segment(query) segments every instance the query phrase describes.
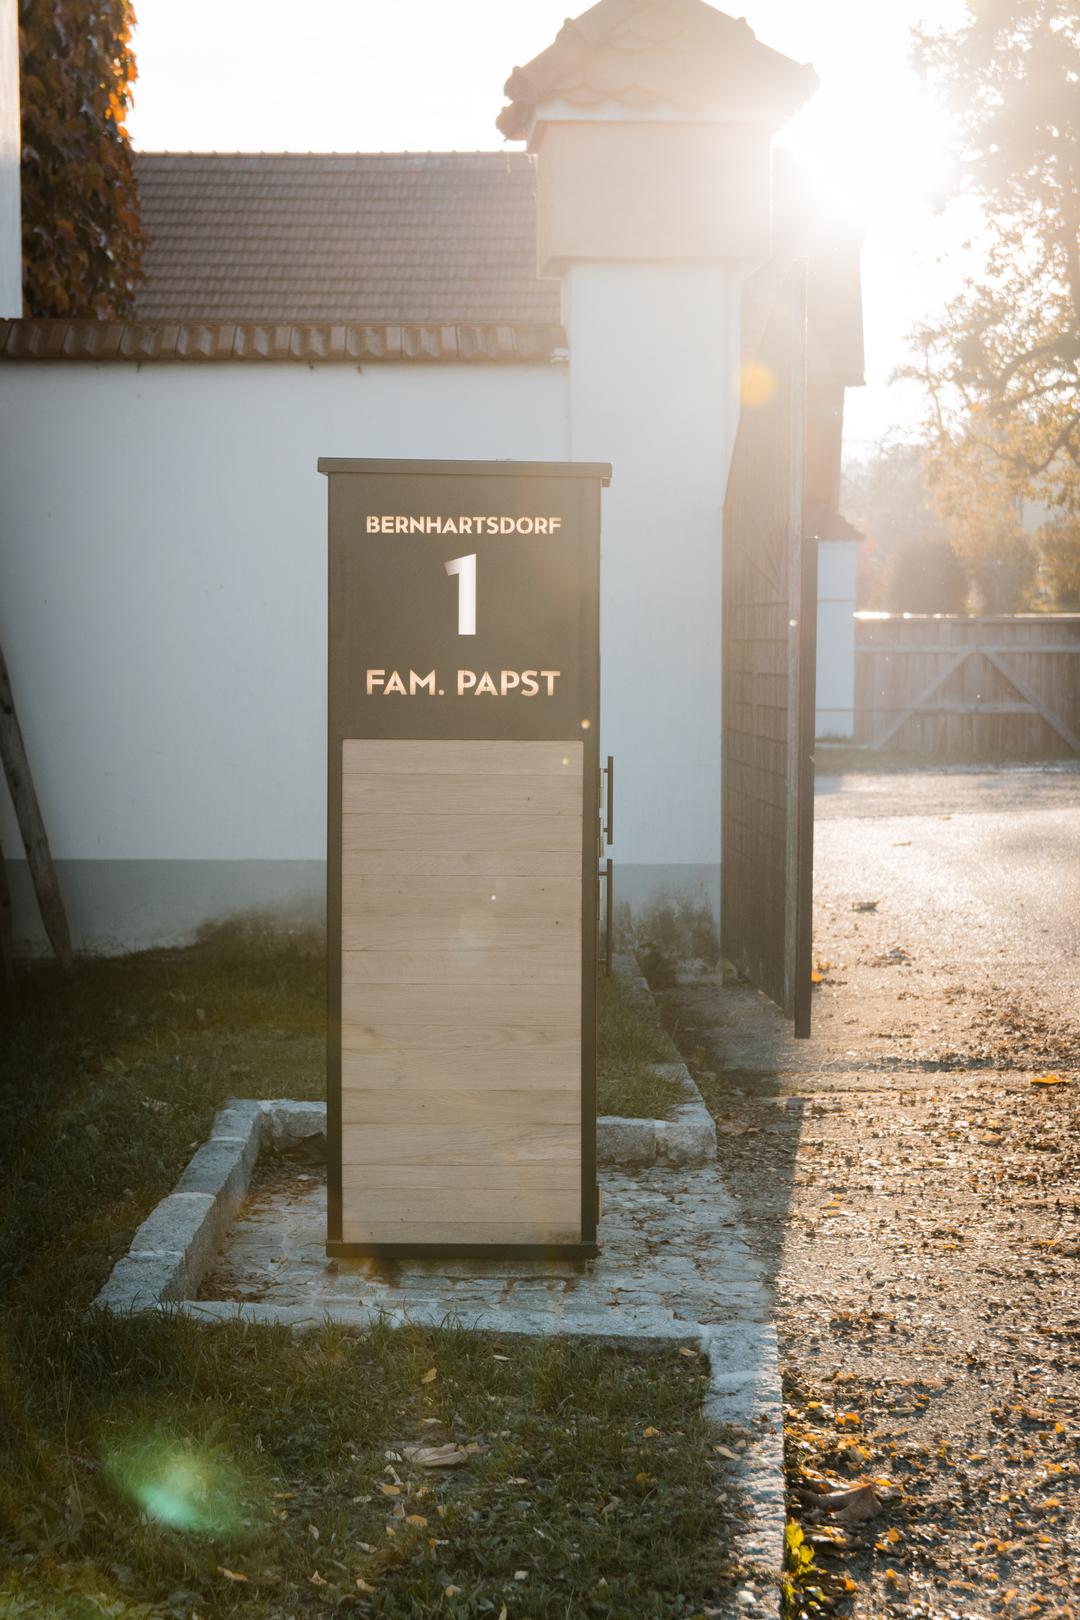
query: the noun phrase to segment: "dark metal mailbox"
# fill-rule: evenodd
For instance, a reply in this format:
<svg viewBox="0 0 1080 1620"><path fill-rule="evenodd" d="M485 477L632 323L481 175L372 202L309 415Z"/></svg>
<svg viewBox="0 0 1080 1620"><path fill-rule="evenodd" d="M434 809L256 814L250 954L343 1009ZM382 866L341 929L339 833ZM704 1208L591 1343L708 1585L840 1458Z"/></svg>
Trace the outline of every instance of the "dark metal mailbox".
<svg viewBox="0 0 1080 1620"><path fill-rule="evenodd" d="M596 1250L595 1039L599 676L599 491L611 476L605 464L319 460L329 479L328 951L329 958L328 1253L335 1255L591 1255Z"/></svg>

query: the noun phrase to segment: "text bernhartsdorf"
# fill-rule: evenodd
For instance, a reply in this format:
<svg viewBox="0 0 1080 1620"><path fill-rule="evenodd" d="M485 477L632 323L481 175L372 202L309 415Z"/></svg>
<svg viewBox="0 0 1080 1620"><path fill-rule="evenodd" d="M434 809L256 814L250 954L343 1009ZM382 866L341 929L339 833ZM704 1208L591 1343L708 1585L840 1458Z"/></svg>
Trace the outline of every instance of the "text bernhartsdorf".
<svg viewBox="0 0 1080 1620"><path fill-rule="evenodd" d="M416 516L390 515L366 515L366 530L367 534L423 534L481 536L507 535L556 534L562 527L562 518L558 516L514 516L460 515L456 518L438 515Z"/></svg>

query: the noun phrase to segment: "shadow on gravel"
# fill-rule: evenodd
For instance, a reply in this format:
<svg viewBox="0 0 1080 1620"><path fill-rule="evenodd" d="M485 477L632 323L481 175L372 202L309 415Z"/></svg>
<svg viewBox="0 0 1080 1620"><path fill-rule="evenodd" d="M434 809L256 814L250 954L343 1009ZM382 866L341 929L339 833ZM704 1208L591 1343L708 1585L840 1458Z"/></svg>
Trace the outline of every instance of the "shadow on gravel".
<svg viewBox="0 0 1080 1620"><path fill-rule="evenodd" d="M789 1025L767 999L745 986L724 986L712 980L656 993L665 1025L682 1053L717 1124L718 1165L737 1207L749 1242L772 1274L778 1269L792 1198L796 1159L806 1114L818 1103L801 1095L795 1063L808 1061L804 1042L795 1051Z"/></svg>

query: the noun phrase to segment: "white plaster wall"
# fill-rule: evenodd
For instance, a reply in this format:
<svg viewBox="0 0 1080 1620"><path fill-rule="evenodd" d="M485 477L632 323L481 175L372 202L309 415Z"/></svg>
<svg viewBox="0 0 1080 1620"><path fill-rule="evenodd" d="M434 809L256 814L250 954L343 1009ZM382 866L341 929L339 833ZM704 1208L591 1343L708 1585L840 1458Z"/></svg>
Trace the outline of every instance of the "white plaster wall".
<svg viewBox="0 0 1080 1620"><path fill-rule="evenodd" d="M728 468L738 420L739 286L737 270L717 264L599 264L571 265L564 283L564 317L570 340L570 445L573 458L612 461L615 476L604 501L602 585L602 751L616 756L616 870L622 895L639 900L661 887L706 888L717 901L720 853L722 512Z"/></svg>
<svg viewBox="0 0 1080 1620"><path fill-rule="evenodd" d="M20 315L22 306L21 287L20 133L19 94L19 66L17 24L17 0L0 0L0 318Z"/></svg>
<svg viewBox="0 0 1080 1620"><path fill-rule="evenodd" d="M325 749L326 480L316 472L317 456L564 459L568 453L565 367L374 367L271 365L93 365L38 364L0 366L0 626L27 746L54 853L66 862L304 862L324 859ZM20 846L5 793L1 837L9 858ZM132 942L119 926L109 938Z"/></svg>
<svg viewBox="0 0 1080 1620"><path fill-rule="evenodd" d="M856 577L859 541L822 541L819 546L819 569L818 592L816 734L821 740L850 740L854 734L855 631Z"/></svg>

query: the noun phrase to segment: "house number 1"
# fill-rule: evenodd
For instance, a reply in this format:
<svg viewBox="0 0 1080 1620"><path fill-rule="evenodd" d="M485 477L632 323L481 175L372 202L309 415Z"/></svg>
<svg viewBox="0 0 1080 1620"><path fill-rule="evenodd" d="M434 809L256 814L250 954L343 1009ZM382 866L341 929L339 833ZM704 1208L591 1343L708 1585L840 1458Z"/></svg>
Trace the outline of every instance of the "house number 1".
<svg viewBox="0 0 1080 1620"><path fill-rule="evenodd" d="M445 562L447 576L458 575L458 635L476 635L476 573L477 557L474 553Z"/></svg>

